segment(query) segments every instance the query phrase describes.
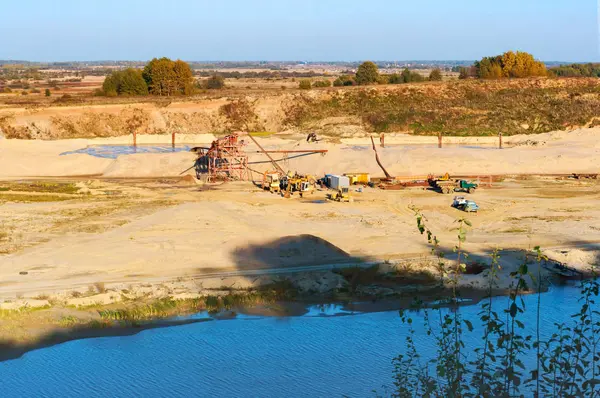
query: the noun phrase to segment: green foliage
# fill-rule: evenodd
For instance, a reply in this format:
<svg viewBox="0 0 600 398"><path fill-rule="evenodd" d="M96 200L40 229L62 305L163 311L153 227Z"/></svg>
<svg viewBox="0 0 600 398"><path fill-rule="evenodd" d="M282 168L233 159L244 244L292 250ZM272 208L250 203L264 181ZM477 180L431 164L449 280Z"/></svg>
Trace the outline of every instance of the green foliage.
<svg viewBox="0 0 600 398"><path fill-rule="evenodd" d="M600 77L600 64L596 63L589 63L585 64L576 64L566 65L550 68L548 72L554 76L563 77Z"/></svg>
<svg viewBox="0 0 600 398"><path fill-rule="evenodd" d="M515 52L510 51L501 55L493 57L485 57L474 65L477 71L477 77L484 79L519 78L538 76L547 76L546 66L541 61L536 61L531 54L524 52Z"/></svg>
<svg viewBox="0 0 600 398"><path fill-rule="evenodd" d="M337 87L346 86L352 86L356 85L356 82L352 76L348 75L341 75L333 82L333 86Z"/></svg>
<svg viewBox="0 0 600 398"><path fill-rule="evenodd" d="M127 96L144 95L148 95L148 88L144 79L141 71L131 68L129 68L122 71L114 71L108 76L106 78L103 84L102 89L106 96L113 96L122 95Z"/></svg>
<svg viewBox="0 0 600 398"><path fill-rule="evenodd" d="M142 75L147 85L149 92L154 95L164 96L181 95L190 95L193 90L193 74L189 64L181 60L173 61L168 58L164 57L159 59L155 58L148 63L144 68Z"/></svg>
<svg viewBox="0 0 600 398"><path fill-rule="evenodd" d="M378 68L376 64L370 61L366 61L361 64L358 68L355 77L356 83L359 85L366 85L373 84L377 83L379 75Z"/></svg>
<svg viewBox="0 0 600 398"><path fill-rule="evenodd" d="M331 81L327 80L317 80L311 85L314 87L331 87Z"/></svg>
<svg viewBox="0 0 600 398"><path fill-rule="evenodd" d="M430 73L429 78L430 81L441 81L442 79L442 74L440 69L439 68L435 68L437 69L433 69Z"/></svg>
<svg viewBox="0 0 600 398"><path fill-rule="evenodd" d="M51 96L51 92L50 89L46 88L48 89L45 89L45 95L46 97L50 97Z"/></svg>
<svg viewBox="0 0 600 398"><path fill-rule="evenodd" d="M312 85L310 80L306 79L302 79L304 80L300 80L299 84L299 88L304 90L311 89Z"/></svg>
<svg viewBox="0 0 600 398"><path fill-rule="evenodd" d="M210 77L204 82L203 87L207 89L223 89L225 86L225 79L220 75L215 74Z"/></svg>
<svg viewBox="0 0 600 398"><path fill-rule="evenodd" d="M500 309L494 308L493 298L500 268L500 248L491 253L489 270L487 274L487 298L482 301L477 326L460 315L460 292L453 288L448 296L435 301L450 308L446 311L437 306L429 308L419 303L413 308L423 315L426 334L418 336L421 345L437 347L434 356L423 362L417 346L412 316L405 310L399 312L408 333L404 352L394 359L394 397L507 397L522 396L545 397L594 397L598 395L600 366L598 334L600 330L596 299L600 292L600 284L596 278L581 283L581 306L572 316L572 321L568 323L543 324L540 317L541 307L541 262L545 260L538 246L532 252L528 252L522 262L510 275L512 282L507 305ZM465 228L471 226L467 219L458 219L456 257L453 266L442 260L440 279L450 281L453 286L460 276L461 261L466 255L462 249L466 239ZM530 291L528 280L537 282L537 320L535 325L528 325L529 330L535 330L535 334L528 334L522 315L527 311L523 295ZM443 258L437 238L427 226L425 217L418 209L414 209L419 232L427 237L433 253ZM481 333L480 342L473 352L466 352L464 342L467 334ZM523 358L535 352L536 366L527 369ZM531 274L528 266L535 261L538 271L536 276ZM541 338L541 330L546 332L547 338ZM533 253L535 260L530 258Z"/></svg>

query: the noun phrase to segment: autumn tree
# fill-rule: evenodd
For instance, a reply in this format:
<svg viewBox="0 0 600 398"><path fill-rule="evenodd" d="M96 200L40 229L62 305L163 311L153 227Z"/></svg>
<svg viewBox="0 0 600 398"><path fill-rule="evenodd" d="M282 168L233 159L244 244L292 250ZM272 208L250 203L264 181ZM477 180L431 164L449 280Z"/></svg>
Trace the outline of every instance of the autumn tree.
<svg viewBox="0 0 600 398"><path fill-rule="evenodd" d="M192 93L193 81L193 74L189 65L185 62L180 60L174 61L168 58L164 57L159 59L155 58L148 63L145 67L142 74L145 81L151 94L162 96L183 95L188 95Z"/></svg>
<svg viewBox="0 0 600 398"><path fill-rule="evenodd" d="M440 69L438 68L436 68L432 70L429 76L429 80L432 81L441 81L442 79L442 74Z"/></svg>
<svg viewBox="0 0 600 398"><path fill-rule="evenodd" d="M474 64L477 71L477 77L484 79L519 78L537 76L547 76L547 71L545 66L541 61L536 61L531 54L524 52L514 52L510 51L501 55L493 57L486 57Z"/></svg>
<svg viewBox="0 0 600 398"><path fill-rule="evenodd" d="M194 83L193 73L189 64L181 60L176 60L173 65L174 76L176 84L176 89L178 93L184 95L188 95L192 94L193 90L193 81Z"/></svg>
<svg viewBox="0 0 600 398"><path fill-rule="evenodd" d="M366 61L359 66L357 70L355 79L357 84L361 85L365 85L377 83L379 74L377 65L370 61Z"/></svg>

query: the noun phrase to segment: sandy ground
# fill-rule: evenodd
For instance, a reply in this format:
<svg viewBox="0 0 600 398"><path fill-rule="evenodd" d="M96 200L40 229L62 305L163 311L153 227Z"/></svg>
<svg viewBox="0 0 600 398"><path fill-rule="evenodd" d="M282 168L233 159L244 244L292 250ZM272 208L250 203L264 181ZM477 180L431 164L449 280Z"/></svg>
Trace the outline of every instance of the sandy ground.
<svg viewBox="0 0 600 398"><path fill-rule="evenodd" d="M386 138L387 147L379 149L382 161L390 173L397 176L420 176L432 173L443 173L475 175L504 174L597 173L600 156L600 142L596 139L600 129L582 129L569 132L559 132L525 136L505 137L506 148L499 150L490 145L498 140L493 137L468 138L446 137L447 146L438 150L436 137L418 137L400 134L390 135ZM48 141L31 141L0 139L0 178L49 176L60 177L91 175L106 177L170 177L193 173L194 155L190 153L138 154L120 157L114 160L98 158L84 154L60 155L65 152L84 148L89 145L127 145L132 143L132 137L113 137L113 138ZM272 138L259 138L259 142L268 149L328 149L327 156L310 156L290 159L285 166L290 170L317 175L326 173L369 172L375 175L383 175L375 162L368 138L343 139L341 144L323 142L307 144L301 135L290 139ZM179 135L176 142L201 145L208 145L214 137L208 134L194 135ZM171 137L162 135L148 135L137 138L140 144L159 143L170 144ZM261 154L253 154L249 161L264 161L265 157ZM258 151L254 144L248 143L247 148L249 152ZM264 170L268 166L256 165L255 169Z"/></svg>
<svg viewBox="0 0 600 398"><path fill-rule="evenodd" d="M425 265L429 247L417 231L411 206L418 206L427 216L430 227L439 235L444 249L450 251L456 242L455 220L466 215L450 207L451 197L429 190L414 189L391 191L367 188L362 193L354 192L355 203L347 204L324 201L326 191L317 191L313 197L287 199L261 191L249 183L206 184L173 178L194 164L193 153L137 154L107 160L83 154L60 156L63 152L99 144L128 144L128 136L106 139L50 141L0 140L0 179L10 180L49 176L78 181L82 194L47 201L1 199L15 192L0 192L0 299L14 303L44 301L49 294L93 291L95 285L111 286L113 292L139 286L185 294L209 287L242 287L251 285L257 277L227 277L196 279L215 272L293 267L338 263L402 261ZM562 246L581 249L584 263L593 263L600 238L598 201L600 186L595 180L508 177L490 187L483 187L473 197L482 208L478 215L468 215L474 224L466 247L473 255L469 261L480 261L495 248L522 249L540 245L560 254ZM397 135L389 138L387 147L379 151L388 170L395 175L420 175L446 172L473 175L498 174L597 172L600 148L594 137L600 132L592 129L513 138L507 141L512 147L501 150L485 147L435 147L436 139ZM291 149L310 148L329 149L329 154L288 160L285 168L313 174L367 171L381 176L366 139L338 144L323 142L311 144L295 139L261 138L267 148ZM207 135L180 137L180 142L207 143L214 137ZM482 277L467 277L465 283L482 287ZM515 256L507 254L506 269L515 268ZM141 136L139 142L157 142L158 136ZM92 298L104 302L114 299L115 293ZM400 144L426 140L428 145L404 146ZM263 155L253 154L251 160L264 160ZM96 177L74 178L85 174ZM336 284L334 278L324 285ZM159 138L166 143L170 137Z"/></svg>

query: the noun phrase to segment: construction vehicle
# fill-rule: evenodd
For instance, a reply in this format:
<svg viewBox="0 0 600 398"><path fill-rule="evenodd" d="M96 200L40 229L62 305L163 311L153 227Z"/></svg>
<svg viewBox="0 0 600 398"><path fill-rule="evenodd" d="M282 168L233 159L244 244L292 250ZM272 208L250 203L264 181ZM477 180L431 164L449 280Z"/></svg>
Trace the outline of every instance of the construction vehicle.
<svg viewBox="0 0 600 398"><path fill-rule="evenodd" d="M277 171L268 171L263 174L262 188L272 193L279 193L281 189L280 188L280 173Z"/></svg>
<svg viewBox="0 0 600 398"><path fill-rule="evenodd" d="M287 173L289 174L281 179L280 187L285 197L290 197L294 192L298 192L301 198L306 194L310 194L314 193L316 180L313 176L307 175L306 176L295 174Z"/></svg>
<svg viewBox="0 0 600 398"><path fill-rule="evenodd" d="M348 177L350 185L361 184L367 185L371 180L370 178L370 174L366 173L345 173L344 176Z"/></svg>
<svg viewBox="0 0 600 398"><path fill-rule="evenodd" d="M444 176L437 178L430 176L428 180L430 185L445 194L449 194L456 191L463 191L468 193L472 193L478 188L478 184L466 180L456 179L450 179L450 178L447 172Z"/></svg>
<svg viewBox="0 0 600 398"><path fill-rule="evenodd" d="M473 201L469 200L462 196L456 196L453 201L452 206L453 207L466 212L476 212L479 210L479 206Z"/></svg>
<svg viewBox="0 0 600 398"><path fill-rule="evenodd" d="M338 188L336 193L328 193L327 196L328 199L333 200L340 202L353 202L353 198L350 195L349 187L342 187Z"/></svg>

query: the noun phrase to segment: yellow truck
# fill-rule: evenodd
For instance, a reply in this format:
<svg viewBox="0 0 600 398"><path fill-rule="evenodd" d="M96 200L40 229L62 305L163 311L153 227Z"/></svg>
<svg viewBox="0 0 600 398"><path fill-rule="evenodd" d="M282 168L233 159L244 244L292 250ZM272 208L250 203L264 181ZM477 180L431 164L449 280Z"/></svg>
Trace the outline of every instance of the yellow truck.
<svg viewBox="0 0 600 398"><path fill-rule="evenodd" d="M280 193L280 176L278 172L274 171L268 171L263 174L262 188L272 193Z"/></svg>

